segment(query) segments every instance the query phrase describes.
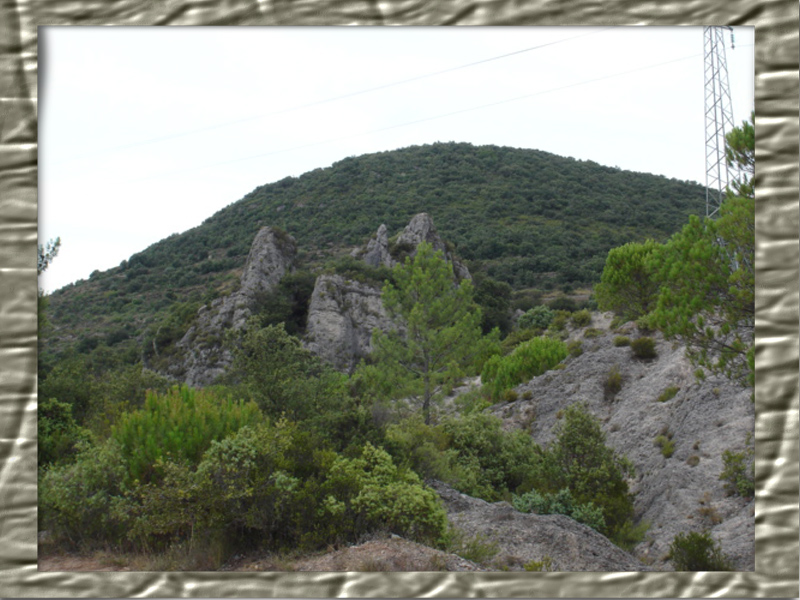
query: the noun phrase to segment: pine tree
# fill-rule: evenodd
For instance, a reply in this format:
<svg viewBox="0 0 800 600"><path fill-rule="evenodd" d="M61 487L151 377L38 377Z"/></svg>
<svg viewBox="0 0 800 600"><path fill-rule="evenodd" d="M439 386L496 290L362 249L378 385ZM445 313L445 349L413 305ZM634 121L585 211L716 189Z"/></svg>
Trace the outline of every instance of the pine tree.
<svg viewBox="0 0 800 600"><path fill-rule="evenodd" d="M484 339L481 329L482 313L473 300L473 287L471 281L465 280L458 285L454 281L452 265L447 263L440 252L434 252L430 244L419 244L415 256L393 270L394 283L387 282L383 289L383 303L396 327L385 334L377 329L373 333L374 358L377 366L373 368L373 374L384 383L384 389L391 389L395 398L412 398L418 400L426 423L431 421L431 408L440 387L454 383L469 371L480 367L477 363L488 354L487 347L498 338L497 332Z"/></svg>

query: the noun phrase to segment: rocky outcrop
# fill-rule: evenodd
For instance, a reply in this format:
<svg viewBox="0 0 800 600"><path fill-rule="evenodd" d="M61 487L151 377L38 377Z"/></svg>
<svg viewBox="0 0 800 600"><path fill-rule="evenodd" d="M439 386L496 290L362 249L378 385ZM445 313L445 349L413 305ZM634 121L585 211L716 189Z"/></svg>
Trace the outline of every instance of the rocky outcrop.
<svg viewBox="0 0 800 600"><path fill-rule="evenodd" d="M361 260L373 267L383 266L391 268L403 262L406 256L415 256L417 247L423 242L429 243L435 251L441 251L446 260L451 263L457 280L472 279L468 268L451 252L436 230L431 217L426 213L419 213L413 217L409 223L398 235L394 241L390 242L386 226L382 224L377 231L376 235L363 247L355 249L350 255Z"/></svg>
<svg viewBox="0 0 800 600"><path fill-rule="evenodd" d="M542 515L521 513L506 502L491 503L465 495L439 481L427 481L429 485L438 493L445 506L449 522L469 538L479 535L489 542L497 545L499 553L493 560L494 570L523 570L526 564L550 559L551 571L646 571L651 569L589 527L562 515Z"/></svg>
<svg viewBox="0 0 800 600"><path fill-rule="evenodd" d="M609 445L633 463L636 474L629 484L634 497L635 519L649 521L650 527L644 541L633 550L635 555L661 571L674 568L667 557L670 544L678 533L708 530L739 571L755 569L754 528L754 501L729 495L719 478L724 466L722 455L726 450L741 451L754 428L754 405L751 399L752 389L744 389L724 378L709 377L702 381L696 381L693 367L685 357L685 348L654 335L658 356L650 361L633 358L630 347L614 345L614 337L625 334L632 339L640 335L632 323L621 331L609 331L610 314L594 314L591 334L585 338L586 328L571 331L571 339L582 343L582 355L567 359L562 369L550 371L515 388L519 401L494 405L491 410L503 419L507 428L525 428L539 444L545 446L552 441L561 410L576 402L584 403L601 421ZM622 389L612 398L607 398L602 387L614 367L622 374ZM655 440L660 434L674 442L674 454L666 457ZM669 387L677 390L673 397L661 396Z"/></svg>
<svg viewBox="0 0 800 600"><path fill-rule="evenodd" d="M264 227L256 234L246 261L238 290L227 297L217 299L199 310L196 324L190 328L178 344L178 348L183 350L184 358L178 376L191 386L209 385L227 369L232 359L229 352L222 347L222 338L227 329L241 329L250 316L259 296L273 289L280 281L284 274L291 271L297 248L294 238L276 228Z"/></svg>
<svg viewBox="0 0 800 600"><path fill-rule="evenodd" d="M369 241L366 247L363 251L359 250L354 251L353 255L360 255L366 264L373 267L385 266L390 268L394 266L395 262L392 258L389 249L387 227L383 224L381 224L374 238Z"/></svg>
<svg viewBox="0 0 800 600"><path fill-rule="evenodd" d="M380 285L358 282L336 275L321 275L317 280L310 302L307 323L305 346L340 371L351 372L361 359L369 355L372 350L371 339L373 329L377 328L386 331L393 326L382 305ZM436 231L430 216L424 212L415 216L392 244L389 240L386 226L382 224L373 238L364 246L353 251L350 255L373 267L394 267L406 256L414 256L420 243L429 242L435 250L441 250L446 258L453 266L456 280L472 279L468 270L448 249Z"/></svg>
<svg viewBox="0 0 800 600"><path fill-rule="evenodd" d="M373 328L386 330L392 325L382 305L380 289L366 284L346 279L339 275L322 275L317 279L311 299L307 324L306 347L340 371L351 372L360 360L368 355L372 350L371 339Z"/></svg>

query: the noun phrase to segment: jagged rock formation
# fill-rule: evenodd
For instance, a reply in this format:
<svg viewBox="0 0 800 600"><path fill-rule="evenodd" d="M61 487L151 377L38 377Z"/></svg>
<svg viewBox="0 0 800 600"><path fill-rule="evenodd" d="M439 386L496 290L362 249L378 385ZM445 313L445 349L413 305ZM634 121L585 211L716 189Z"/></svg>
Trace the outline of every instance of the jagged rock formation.
<svg viewBox="0 0 800 600"><path fill-rule="evenodd" d="M632 323L620 331L609 331L610 314L594 314L592 337L583 337L587 328L571 331L570 338L582 342L583 352L580 356L568 358L563 369L550 371L515 388L520 399L514 402L494 405L490 410L503 419L507 428L525 428L543 447L550 443L562 409L580 401L601 420L609 445L632 461L636 474L629 484L634 497L635 519L649 521L650 528L644 541L634 549L634 555L659 570L673 570L667 556L670 545L677 533L708 530L739 571L755 569L754 526L754 500L729 495L719 477L724 467L722 456L725 450L741 451L754 427L754 408L750 389L744 389L724 378L711 377L699 382L695 379L694 368L684 356L684 347L668 342L655 333L657 358L644 361L633 357L630 347L613 345L617 335L626 335L633 339L639 335ZM613 367L618 368L623 380L621 390L612 398L606 399L603 385ZM666 458L655 441L661 435L671 438L675 452ZM658 397L669 387L679 388L674 397L660 402Z"/></svg>
<svg viewBox="0 0 800 600"><path fill-rule="evenodd" d="M382 305L380 289L367 284L346 279L339 275L321 275L316 282L310 303L305 344L307 348L341 371L351 372L360 360L372 351L371 336L374 328L386 330L392 325Z"/></svg>
<svg viewBox="0 0 800 600"><path fill-rule="evenodd" d="M372 351L371 341L372 331L376 328L386 331L393 326L382 305L380 286L350 280L338 275L320 275L317 280L310 302L307 322L305 346L340 371L352 372L358 362ZM427 213L420 213L414 217L399 235L394 244L390 243L386 227L382 224L377 231L376 236L364 247L354 250L350 255L362 260L371 267L392 267L400 263L403 255L415 256L419 243L429 242L435 250L441 250L448 261L452 263L456 280L471 279L469 271L448 249L436 231L431 218Z"/></svg>
<svg viewBox="0 0 800 600"><path fill-rule="evenodd" d="M364 247L358 248L351 253L353 257L362 259L365 263L373 267L384 266L391 268L403 262L405 256L415 256L417 247L423 242L429 243L435 251L441 251L447 261L453 265L454 274L458 280L471 279L469 271L465 265L453 255L438 233L429 214L425 213L419 213L413 217L409 223L391 244L386 226L381 224L376 234Z"/></svg>
<svg viewBox="0 0 800 600"><path fill-rule="evenodd" d="M465 495L439 481L427 481L429 485L438 493L445 506L450 523L469 538L478 534L498 545L499 553L492 561L496 569L523 570L525 565L533 561L539 562L549 557L552 571L647 571L651 569L589 527L562 515L542 515L521 513L506 502L491 503Z"/></svg>
<svg viewBox="0 0 800 600"><path fill-rule="evenodd" d="M210 384L226 370L232 359L229 352L223 349L221 343L224 332L229 329L241 329L252 314L252 309L260 295L273 289L280 281L284 274L291 271L297 248L294 238L283 232L271 227L264 227L256 234L246 261L238 290L226 297L214 300L210 306L204 306L199 310L196 324L190 328L178 344L178 348L184 350L185 360L176 368L179 372L174 374L191 386L202 386Z"/></svg>
<svg viewBox="0 0 800 600"><path fill-rule="evenodd" d="M357 249L351 254L358 257L363 251L363 259L366 264L373 267L385 266L390 268L394 266L395 262L391 256L389 249L387 227L383 224L381 224L374 238L369 241L365 249Z"/></svg>

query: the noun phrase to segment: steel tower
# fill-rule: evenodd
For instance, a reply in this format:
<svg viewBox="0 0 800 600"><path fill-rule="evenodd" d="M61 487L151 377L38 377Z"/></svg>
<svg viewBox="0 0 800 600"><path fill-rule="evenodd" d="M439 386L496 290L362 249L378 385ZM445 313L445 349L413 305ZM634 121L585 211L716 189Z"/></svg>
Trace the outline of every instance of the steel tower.
<svg viewBox="0 0 800 600"><path fill-rule="evenodd" d="M716 216L725 197L727 187L730 181L730 174L725 152L726 144L725 136L733 127L732 107L728 79L728 74L723 35L725 29L731 30L731 41L733 49L733 36L731 27L709 26L704 28L705 86L705 146L706 168L706 216L712 218Z"/></svg>

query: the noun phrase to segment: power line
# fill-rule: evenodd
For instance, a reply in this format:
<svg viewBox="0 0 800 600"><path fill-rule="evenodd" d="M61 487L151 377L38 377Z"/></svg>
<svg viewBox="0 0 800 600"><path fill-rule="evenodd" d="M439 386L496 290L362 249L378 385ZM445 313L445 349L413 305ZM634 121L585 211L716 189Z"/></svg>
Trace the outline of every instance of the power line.
<svg viewBox="0 0 800 600"><path fill-rule="evenodd" d="M598 30L593 30L589 32L496 56L449 68L348 93L337 96L283 109L199 128L126 144L73 157L59 164L65 163L119 151L135 147L152 144L215 130L301 110L366 94L426 79L469 68L479 65L503 59L588 36L596 35L613 27L609 27Z"/></svg>
<svg viewBox="0 0 800 600"><path fill-rule="evenodd" d="M603 76L585 80L578 82L477 106L462 109L411 121L388 126L368 131L281 149L204 165L185 168L126 181L123 183L133 183L155 179L179 173L193 171L276 155L352 139L403 127L409 126L506 104L568 89L598 82L672 64L702 56L701 54L694 54L675 59Z"/></svg>

